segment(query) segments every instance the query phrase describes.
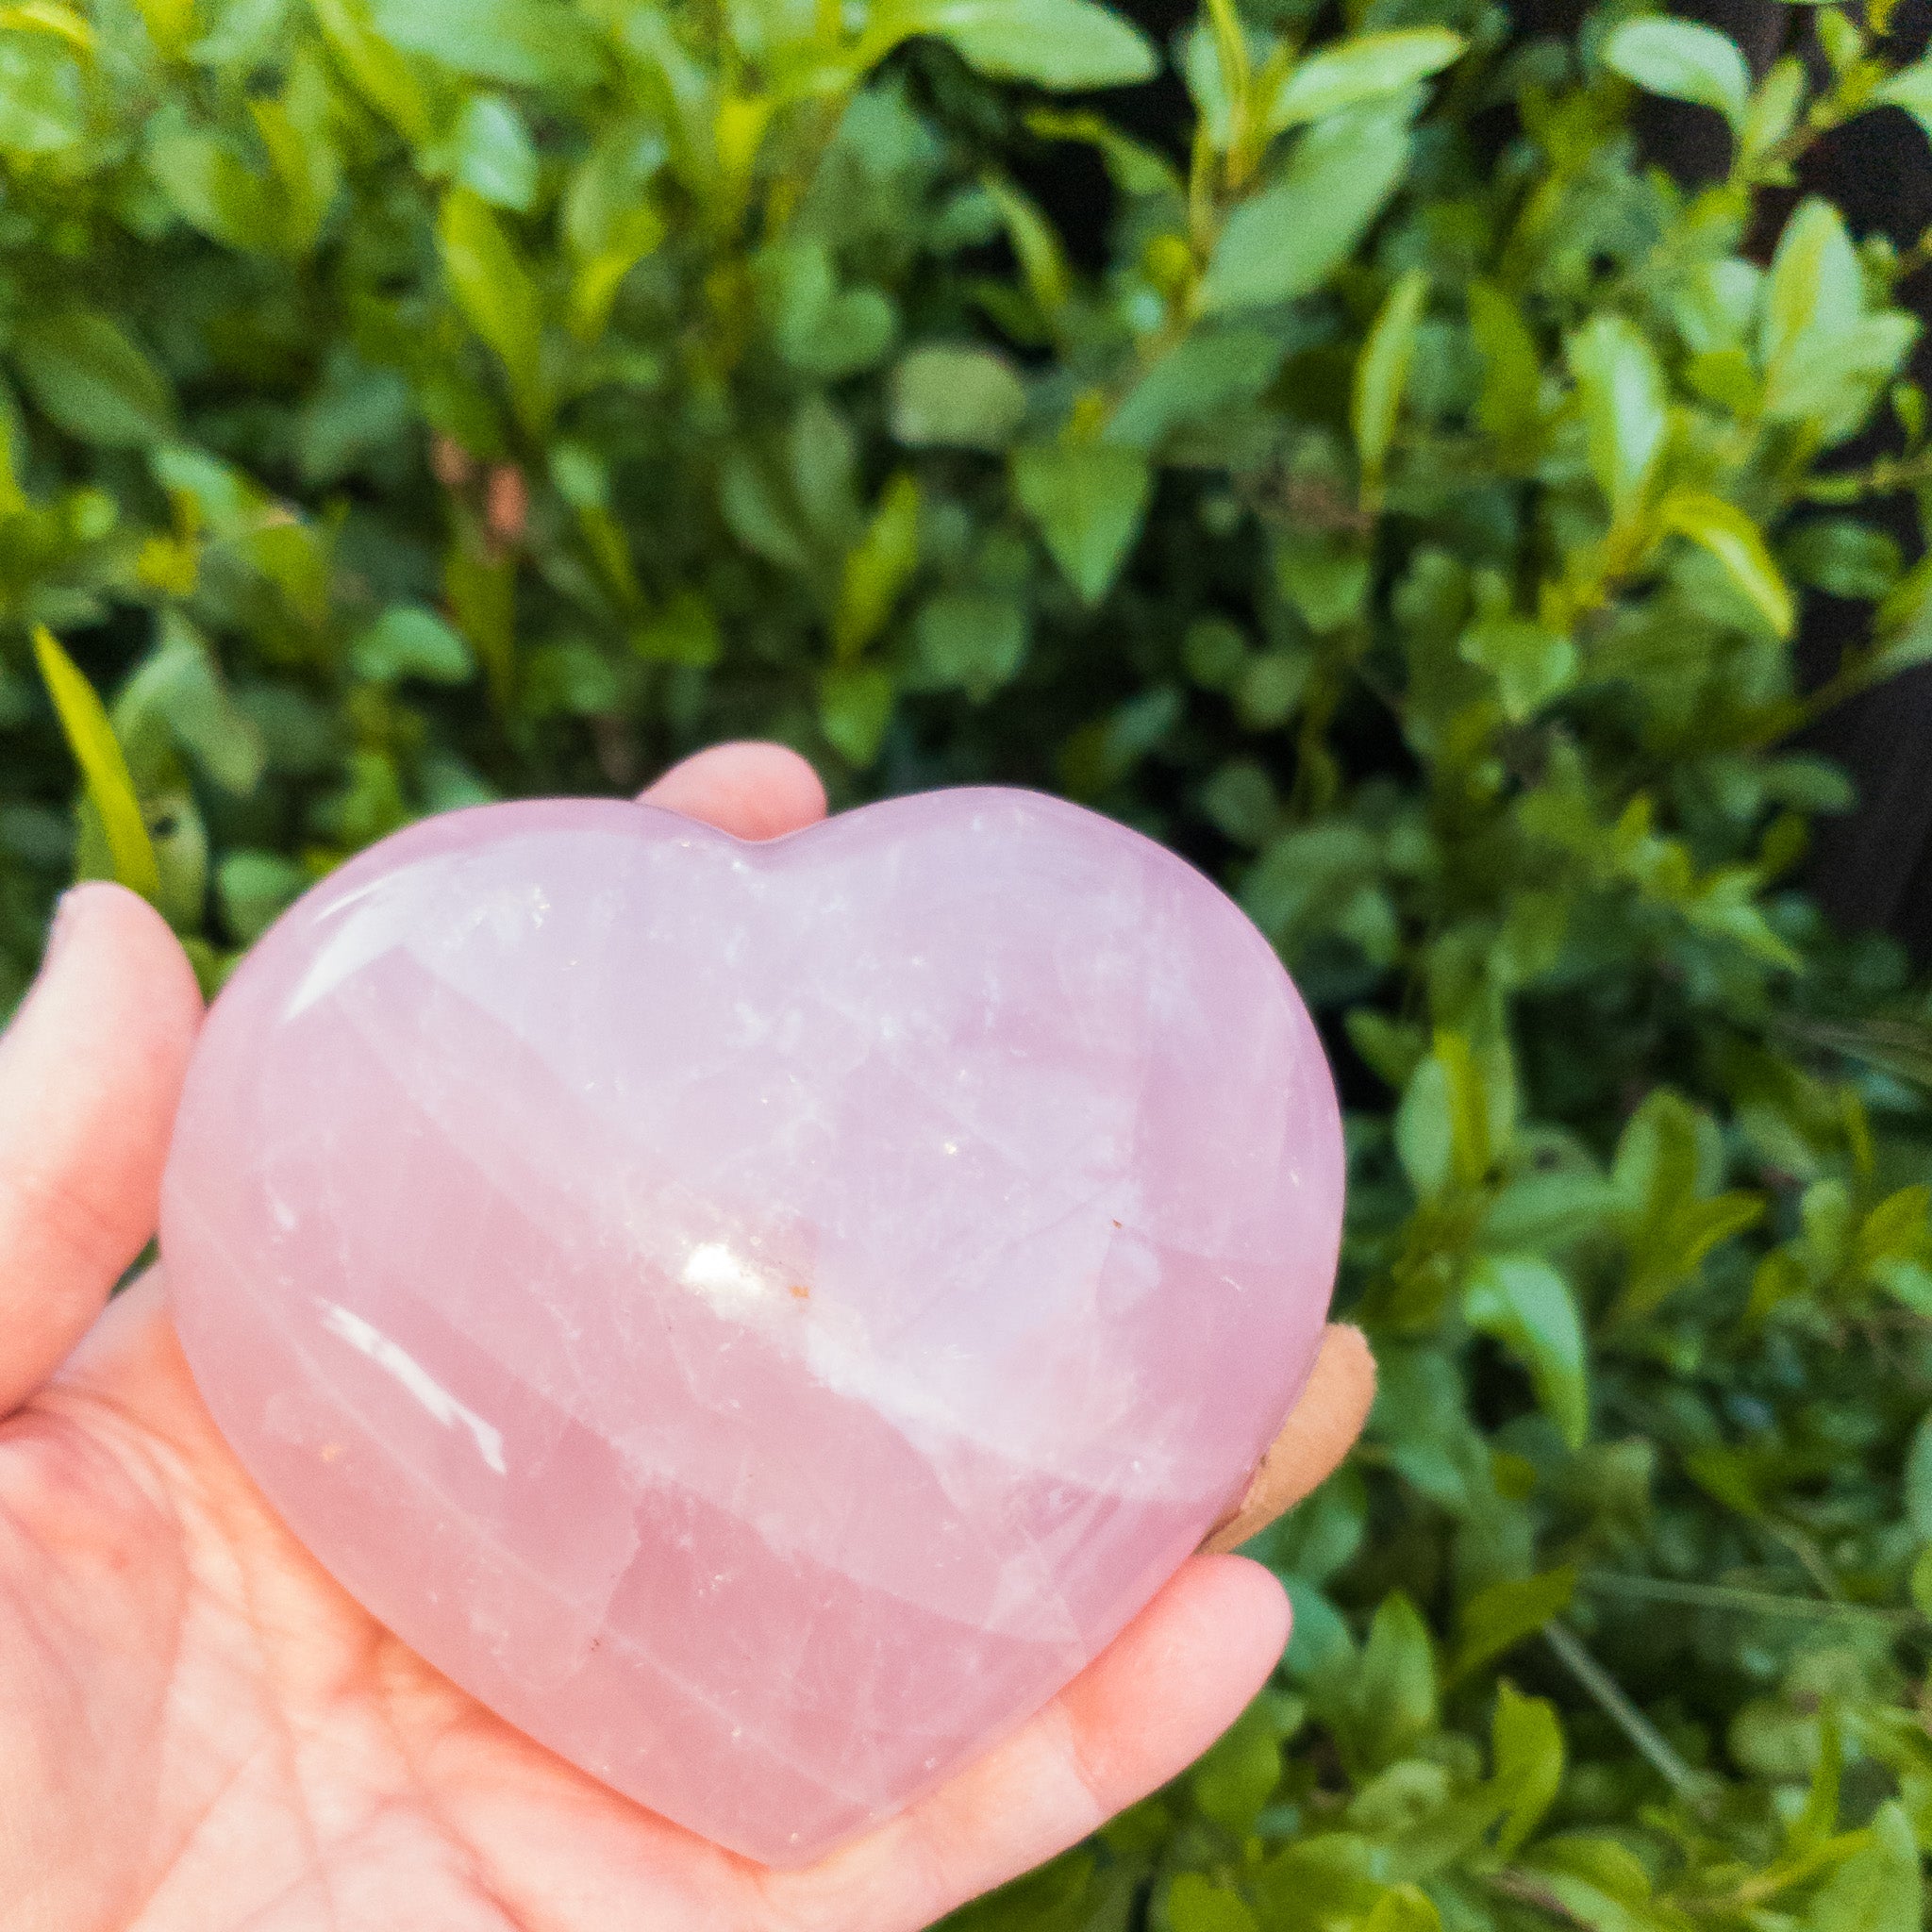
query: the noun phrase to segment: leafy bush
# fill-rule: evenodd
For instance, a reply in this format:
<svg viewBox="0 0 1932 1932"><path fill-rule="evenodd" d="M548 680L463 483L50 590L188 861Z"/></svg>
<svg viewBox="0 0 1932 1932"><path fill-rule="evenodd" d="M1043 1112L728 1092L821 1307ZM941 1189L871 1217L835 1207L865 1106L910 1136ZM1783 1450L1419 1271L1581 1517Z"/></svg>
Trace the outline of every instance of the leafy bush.
<svg viewBox="0 0 1932 1932"><path fill-rule="evenodd" d="M210 983L307 881L415 815L509 792L619 789L708 739L770 733L817 758L837 798L982 777L1054 786L1163 836L1230 881L1320 1009L1350 1095L1354 1191L1341 1302L1375 1339L1385 1394L1353 1462L1257 1549L1290 1582L1298 1627L1278 1680L1192 1774L1053 1867L963 1915L974 1928L1874 1928L1918 1925L1932 1794L1924 1676L1932 1598L1926 1004L1886 941L1835 938L1792 882L1811 816L1847 804L1844 777L1789 741L1833 701L1932 655L1932 569L1909 568L1872 511L1932 476L1924 395L1900 374L1915 327L1891 292L1915 263L1790 189L1807 142L1881 102L1932 122L1932 66L1894 73L1851 9L1812 13L1811 53L1758 75L1710 28L1603 11L1571 40L1521 38L1490 0L1211 2L1171 50L1086 0L32 0L2 9L0 1008L25 984L59 880L113 869L158 898ZM1638 162L1633 89L1700 104L1725 123L1729 171L1693 192ZM1819 690L1799 688L1790 639L1810 590L1867 606L1866 637ZM1847 450L1874 414L1891 425L1892 455Z"/></svg>

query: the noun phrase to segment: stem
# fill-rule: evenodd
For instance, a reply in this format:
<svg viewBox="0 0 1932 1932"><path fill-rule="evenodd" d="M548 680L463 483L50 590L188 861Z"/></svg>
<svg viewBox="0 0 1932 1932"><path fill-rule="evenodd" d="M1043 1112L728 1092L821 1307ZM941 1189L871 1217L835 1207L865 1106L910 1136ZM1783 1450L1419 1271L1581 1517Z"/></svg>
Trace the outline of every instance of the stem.
<svg viewBox="0 0 1932 1932"><path fill-rule="evenodd" d="M1206 0L1217 51L1217 58L1228 96L1229 117L1226 172L1230 188L1241 187L1252 139L1253 83L1245 32L1231 0Z"/></svg>
<svg viewBox="0 0 1932 1932"><path fill-rule="evenodd" d="M1645 1759L1685 1802L1701 1813L1707 1810L1714 1794L1712 1778L1690 1768L1657 1727L1568 1627L1557 1620L1545 1625L1542 1634L1554 1653Z"/></svg>
<svg viewBox="0 0 1932 1932"><path fill-rule="evenodd" d="M1505 1870L1489 1875L1487 1882L1493 1890L1513 1901L1530 1906L1562 1921L1565 1924L1582 1926L1587 1923L1569 1910L1554 1891L1533 1875L1513 1870Z"/></svg>
<svg viewBox="0 0 1932 1932"><path fill-rule="evenodd" d="M1806 500L1840 504L1866 495L1898 493L1932 478L1932 450L1909 457L1882 456L1863 471L1823 475L1804 487Z"/></svg>
<svg viewBox="0 0 1932 1932"><path fill-rule="evenodd" d="M1916 1611L1890 1609L1874 1606L1789 1597L1775 1592L1624 1574L1612 1572L1585 1572L1579 1579L1586 1589L1628 1598L1805 1620L1878 1624L1903 1629L1924 1620Z"/></svg>
<svg viewBox="0 0 1932 1932"><path fill-rule="evenodd" d="M1774 1538L1790 1551L1819 1589L1822 1596L1839 1602L1843 1600L1842 1587L1810 1537L1794 1525L1767 1518L1767 1526Z"/></svg>

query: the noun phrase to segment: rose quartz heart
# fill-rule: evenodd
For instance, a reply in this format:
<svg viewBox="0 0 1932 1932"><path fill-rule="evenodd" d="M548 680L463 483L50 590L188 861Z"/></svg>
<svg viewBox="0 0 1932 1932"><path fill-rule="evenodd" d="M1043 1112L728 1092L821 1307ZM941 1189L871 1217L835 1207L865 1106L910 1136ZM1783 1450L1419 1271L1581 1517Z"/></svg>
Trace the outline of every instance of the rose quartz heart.
<svg viewBox="0 0 1932 1932"><path fill-rule="evenodd" d="M467 810L405 830L327 877L275 924L218 998L192 1063L163 1191L161 1249L183 1343L219 1426L299 1538L381 1622L508 1721L644 1805L729 1847L776 1865L806 1861L940 1781L1050 1697L1122 1629L1237 1496L1311 1368L1336 1259L1343 1171L1336 1102L1318 1038L1271 948L1224 895L1173 854L1105 819L1031 792L962 789L874 805L772 843L750 844L662 810L612 802L546 801Z"/></svg>

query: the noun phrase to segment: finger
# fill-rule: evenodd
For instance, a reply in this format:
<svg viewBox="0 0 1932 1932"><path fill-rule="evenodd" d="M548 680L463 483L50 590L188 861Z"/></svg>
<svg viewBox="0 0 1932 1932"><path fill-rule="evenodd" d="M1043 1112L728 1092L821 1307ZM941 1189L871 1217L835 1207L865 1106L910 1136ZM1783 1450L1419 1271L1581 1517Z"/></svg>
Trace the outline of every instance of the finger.
<svg viewBox="0 0 1932 1932"><path fill-rule="evenodd" d="M774 742L743 741L712 746L675 764L641 795L642 800L713 824L744 840L764 840L795 830L824 818L827 807L824 787L810 764L798 754Z"/></svg>
<svg viewBox="0 0 1932 1932"><path fill-rule="evenodd" d="M779 1923L913 1928L1058 1853L1182 1771L1227 1728L1267 1679L1288 1641L1290 1619L1285 1592L1271 1573L1243 1557L1192 1557L1104 1654L1039 1714L952 1782L882 1827L803 1874L772 1875L767 1885Z"/></svg>
<svg viewBox="0 0 1932 1932"><path fill-rule="evenodd" d="M102 883L78 886L64 899L41 977L0 1042L0 1415L10 1412L47 1377L93 1322L113 1285L155 1231L160 1177L172 1122L203 1006L192 970L173 934L148 904L120 887Z"/></svg>
<svg viewBox="0 0 1932 1932"><path fill-rule="evenodd" d="M1257 1469L1238 1508L1214 1528L1202 1546L1208 1554L1232 1551L1276 1519L1322 1483L1341 1462L1364 1426L1375 1391L1376 1368L1362 1331L1349 1325L1330 1324L1325 1331L1313 1371L1299 1401Z"/></svg>

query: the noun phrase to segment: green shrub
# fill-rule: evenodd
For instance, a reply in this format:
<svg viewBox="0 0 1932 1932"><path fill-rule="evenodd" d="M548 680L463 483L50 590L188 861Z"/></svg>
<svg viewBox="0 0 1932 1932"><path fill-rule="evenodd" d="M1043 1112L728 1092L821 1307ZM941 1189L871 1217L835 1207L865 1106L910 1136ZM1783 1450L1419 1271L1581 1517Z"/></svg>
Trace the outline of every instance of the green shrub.
<svg viewBox="0 0 1932 1932"><path fill-rule="evenodd" d="M1386 1391L1360 1453L1257 1550L1289 1579L1298 1628L1278 1681L1191 1775L961 1924L1201 1932L1561 1926L1887 1932L1919 1924L1932 1790L1924 1676L1932 1593L1926 1007L1886 942L1835 938L1792 883L1811 815L1846 805L1844 778L1788 740L1832 702L1932 653L1932 571L1907 568L1869 510L1932 475L1898 255L1786 189L1808 142L1881 100L1932 121L1932 67L1891 75L1852 10L1819 9L1812 66L1787 58L1760 78L1710 29L1604 11L1570 41L1518 38L1489 0L1353 0L1345 27L1311 0L1221 0L1170 50L1084 0L735 0L726 8L575 0L32 0L0 9L0 1009L26 980L58 884L111 868L155 895L211 983L308 879L416 815L509 792L620 790L708 739L773 734L815 758L838 799L981 777L1054 786L1166 837L1230 881L1319 1008L1349 1090L1355 1186L1341 1301L1374 1337ZM1731 129L1728 175L1693 192L1638 164L1632 86L1714 108ZM1789 643L1806 587L1865 603L1867 639L1807 695ZM1167 95L1056 96L1143 81L1171 58L1197 117L1143 142ZM1874 463L1845 446L1877 414L1897 448ZM78 814L50 689L89 776Z"/></svg>

